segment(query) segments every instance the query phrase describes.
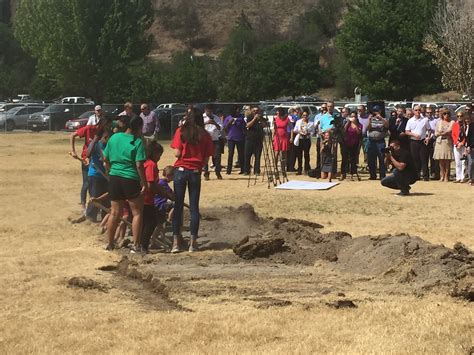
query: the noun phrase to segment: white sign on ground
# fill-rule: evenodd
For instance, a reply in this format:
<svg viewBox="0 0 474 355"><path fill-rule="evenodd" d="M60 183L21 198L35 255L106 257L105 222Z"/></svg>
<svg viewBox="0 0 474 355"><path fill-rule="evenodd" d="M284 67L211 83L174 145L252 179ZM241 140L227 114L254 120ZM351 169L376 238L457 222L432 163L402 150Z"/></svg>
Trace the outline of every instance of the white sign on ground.
<svg viewBox="0 0 474 355"><path fill-rule="evenodd" d="M339 184L339 182L319 182L299 181L290 181L276 187L277 189L296 190L327 190Z"/></svg>

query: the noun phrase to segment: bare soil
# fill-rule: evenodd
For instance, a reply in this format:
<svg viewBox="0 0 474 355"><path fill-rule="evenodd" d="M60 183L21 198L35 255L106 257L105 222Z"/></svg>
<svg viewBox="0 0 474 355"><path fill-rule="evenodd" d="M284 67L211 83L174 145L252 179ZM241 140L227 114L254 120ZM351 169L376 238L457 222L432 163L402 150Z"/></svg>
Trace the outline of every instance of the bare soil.
<svg viewBox="0 0 474 355"><path fill-rule="evenodd" d="M348 290L366 291L368 298L378 295L415 295L419 297L432 293L447 294L473 301L474 254L459 242L451 249L441 245L434 245L418 237L405 234L393 235L365 236L356 238L345 232L322 233L323 226L318 223L295 219L259 217L251 205L245 204L237 208L204 209L201 230L200 247L205 253L191 256L187 253L170 255L162 251L144 256L126 254L118 264L118 274L121 281L115 281L117 288L125 283L129 289L130 278L146 286L133 289L140 298L147 300L151 291L160 302L153 301L156 310L190 310L178 304L183 294L191 293L198 297L211 297L233 294L256 303L255 308L285 307L295 303L289 299L296 297L302 299L311 291L321 295L321 302L329 293L337 299L324 304L337 309L357 307L351 299L344 299ZM331 287L322 287L318 281L325 278L338 281ZM271 292L262 291L260 282L271 280ZM285 287L291 278L293 285L292 289ZM220 237L218 243L212 241L217 233ZM106 266L102 269L114 271L114 267ZM214 284L213 288L208 285L210 279ZM277 293L278 298L269 295Z"/></svg>

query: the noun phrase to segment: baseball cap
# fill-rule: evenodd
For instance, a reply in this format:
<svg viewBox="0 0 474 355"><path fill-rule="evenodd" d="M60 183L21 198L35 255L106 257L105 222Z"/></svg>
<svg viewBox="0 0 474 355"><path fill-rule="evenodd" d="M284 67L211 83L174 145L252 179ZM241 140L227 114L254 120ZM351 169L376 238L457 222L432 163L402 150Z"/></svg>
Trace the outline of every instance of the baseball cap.
<svg viewBox="0 0 474 355"><path fill-rule="evenodd" d="M96 105L94 109L96 111L102 110L102 107L100 105Z"/></svg>
<svg viewBox="0 0 474 355"><path fill-rule="evenodd" d="M373 107L372 110L374 112L381 112L381 107L377 105Z"/></svg>

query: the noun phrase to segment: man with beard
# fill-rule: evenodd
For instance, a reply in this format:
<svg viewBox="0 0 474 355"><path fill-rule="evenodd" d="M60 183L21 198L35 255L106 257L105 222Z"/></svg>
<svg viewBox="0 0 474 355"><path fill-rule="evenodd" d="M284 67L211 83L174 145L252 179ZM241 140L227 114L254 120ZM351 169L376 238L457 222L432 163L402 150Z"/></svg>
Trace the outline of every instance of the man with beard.
<svg viewBox="0 0 474 355"><path fill-rule="evenodd" d="M406 196L410 194L410 185L416 182L418 176L410 153L401 147L399 140L393 140L385 151L386 158L390 161L394 168L393 174L382 179L381 185L393 189L400 190L399 196Z"/></svg>

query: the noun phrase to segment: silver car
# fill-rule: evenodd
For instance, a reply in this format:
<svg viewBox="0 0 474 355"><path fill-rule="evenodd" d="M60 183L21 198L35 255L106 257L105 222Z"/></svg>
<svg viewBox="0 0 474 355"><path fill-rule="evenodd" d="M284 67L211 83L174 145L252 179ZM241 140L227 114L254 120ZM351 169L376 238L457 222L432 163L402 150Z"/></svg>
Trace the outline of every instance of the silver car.
<svg viewBox="0 0 474 355"><path fill-rule="evenodd" d="M38 112L43 111L45 107L43 106L35 106L21 106L12 108L8 111L4 112L0 115L0 126L7 130L7 131L11 131L17 128L27 128L27 122L29 115Z"/></svg>

